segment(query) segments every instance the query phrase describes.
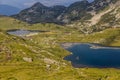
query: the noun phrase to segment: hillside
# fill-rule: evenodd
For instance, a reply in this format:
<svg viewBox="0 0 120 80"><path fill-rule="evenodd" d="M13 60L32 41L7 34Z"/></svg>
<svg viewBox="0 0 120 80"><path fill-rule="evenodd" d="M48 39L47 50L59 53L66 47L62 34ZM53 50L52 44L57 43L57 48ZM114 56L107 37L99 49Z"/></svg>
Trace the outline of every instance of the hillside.
<svg viewBox="0 0 120 80"><path fill-rule="evenodd" d="M61 47L59 43L66 42L85 42L96 43L100 43L104 45L115 46L120 46L120 40L119 33L120 35L120 30L119 28L113 29L108 29L101 32L99 32L93 33L89 35L85 35L80 32L76 29L74 28L70 28L53 24L38 24L30 25L26 23L13 19L9 17L1 17L0 20L0 38L1 36L0 41L1 42L0 49L1 56L0 57L0 62L1 60L0 67L1 79L4 80L8 79L23 80L27 80L31 79L34 80L34 79L39 80L43 79L52 80L78 80L87 80L89 77L89 80L94 80L101 79L105 80L109 78L109 79L118 80L120 75L119 74L120 70L118 69L114 69L110 68L106 69L86 68L73 68L70 63L62 59L67 55L70 54L70 53L62 48ZM6 32L7 30L11 30L13 29L17 29L36 30L50 30L50 32L42 33L40 33L37 35L23 38L7 34ZM5 20L9 20L6 24Z"/></svg>
<svg viewBox="0 0 120 80"><path fill-rule="evenodd" d="M18 14L11 17L4 16L0 15L0 44L1 42L0 49L0 79L3 80L119 80L120 78L120 69L118 68L91 68L87 67L79 68L74 68L71 63L71 62L64 60L64 57L71 54L72 55L69 51L65 50L61 45L61 43L70 42L75 43L73 42L86 43L95 43L107 46L119 47L120 45L120 9L119 4L120 6L120 1L118 0L95 0L94 2L90 3L85 0L84 1L78 2L72 4L68 7L61 6L47 7L40 3L36 3L31 7L22 11ZM7 33L11 30L35 30L40 31L39 33L35 35L25 36L18 36L9 34ZM64 22L65 20L66 25L60 25L54 23L58 23L60 24ZM37 23L35 24L28 24L30 23Z"/></svg>
<svg viewBox="0 0 120 80"><path fill-rule="evenodd" d="M99 14L99 12L104 11L104 9L108 8L109 6L113 4L113 5L115 4L117 0L100 0L96 0L92 2L91 3L86 0L81 0L83 1L79 1L74 3L67 7L62 6L60 5L49 7L45 6L42 4L38 2L39 3L36 3L31 7L27 9L21 11L19 14L11 16L13 17L20 20L25 21L29 23L51 23L64 24L78 21L79 20L85 21L91 19L91 24L93 25L97 23L98 22L92 22L94 21L98 21L99 17L109 12L109 10L103 13ZM98 16L98 18L94 17L97 16Z"/></svg>
<svg viewBox="0 0 120 80"><path fill-rule="evenodd" d="M88 34L94 32L103 30L109 28L116 28L120 26L119 23L119 21L120 17L119 19L120 11L119 13L120 6L119 8L120 2L119 0L115 0L114 2L111 2L107 5L108 6L103 9L99 9L101 10L96 12L98 13L94 13L94 11L91 13L90 11L90 14L94 15L89 19L85 20L79 20L68 25L68 26L77 28L78 29L84 33ZM101 0L97 1L95 1L99 3L103 1Z"/></svg>
<svg viewBox="0 0 120 80"><path fill-rule="evenodd" d="M21 20L25 21L29 23L40 23L38 22L45 23L62 23L58 21L57 18L59 15L65 11L66 7L59 5L54 6L50 7L45 6L39 2L38 2L36 3L31 7L22 11L18 14L17 15L13 15L13 17L18 19Z"/></svg>

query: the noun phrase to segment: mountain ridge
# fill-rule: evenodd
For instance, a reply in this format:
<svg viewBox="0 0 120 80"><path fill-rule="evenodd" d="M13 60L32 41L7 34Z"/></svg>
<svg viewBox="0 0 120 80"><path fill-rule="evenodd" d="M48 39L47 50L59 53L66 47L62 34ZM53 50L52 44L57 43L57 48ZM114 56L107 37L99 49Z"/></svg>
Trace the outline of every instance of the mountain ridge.
<svg viewBox="0 0 120 80"><path fill-rule="evenodd" d="M96 31L100 31L103 30L107 28L115 27L116 25L119 26L119 22L118 24L120 18L119 17L119 9L120 1L118 0L96 0L91 3L90 3L86 0L82 0L84 1L79 1L72 4L68 7L61 6L57 7L56 6L52 7L47 7L43 5L40 3L35 3L39 6L34 5L31 7L20 12L19 14L11 16L13 17L20 20L30 23L34 24L35 23L51 23L64 24L70 27L74 27L81 31L82 32L86 34L91 33ZM111 23L112 25L112 26L110 25ZM115 16L117 15L118 17ZM32 13L31 11L32 9ZM40 6L42 7L39 7Z"/></svg>
<svg viewBox="0 0 120 80"><path fill-rule="evenodd" d="M52 23L50 22L55 23L59 23L59 22L56 18L62 13L63 13L66 8L67 7L63 6L58 5L60 6L55 6L49 7L45 6L39 2L36 3L31 7L21 11L19 14L15 15L13 15L13 17L18 19L21 20L25 21L29 23L37 23L41 22L46 23L47 22L48 23Z"/></svg>
<svg viewBox="0 0 120 80"><path fill-rule="evenodd" d="M67 7L60 5L62 6L57 7L57 6L48 7L44 5L39 2L36 3L31 7L21 11L19 14L11 16L20 20L21 20L25 21L29 23L42 23L40 22L47 23L70 23L74 21L81 20L87 20L92 18L95 14L100 13L98 12L109 6L109 4L114 3L115 3L115 1L109 0L96 0L92 2L91 3L86 0L81 0L83 1L79 1L74 3ZM54 9L57 8L57 10ZM42 13L43 12L45 13ZM37 16L34 16L35 15Z"/></svg>

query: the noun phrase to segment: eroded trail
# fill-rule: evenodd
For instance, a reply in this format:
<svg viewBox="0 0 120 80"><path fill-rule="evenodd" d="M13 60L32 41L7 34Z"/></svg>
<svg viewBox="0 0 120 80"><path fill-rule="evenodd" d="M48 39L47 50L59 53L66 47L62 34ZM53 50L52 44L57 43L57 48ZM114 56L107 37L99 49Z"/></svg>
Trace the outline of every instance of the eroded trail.
<svg viewBox="0 0 120 80"><path fill-rule="evenodd" d="M111 5L109 9L105 11L95 15L93 17L90 21L91 23L91 25L93 25L97 24L100 20L102 16L108 13L114 9L116 7L112 5Z"/></svg>

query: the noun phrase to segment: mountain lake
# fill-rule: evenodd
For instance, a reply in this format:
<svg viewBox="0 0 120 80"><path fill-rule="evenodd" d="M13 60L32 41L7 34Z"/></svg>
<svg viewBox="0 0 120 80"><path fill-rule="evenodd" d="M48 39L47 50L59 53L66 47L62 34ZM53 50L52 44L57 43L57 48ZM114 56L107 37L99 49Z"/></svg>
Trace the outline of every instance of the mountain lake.
<svg viewBox="0 0 120 80"><path fill-rule="evenodd" d="M64 43L63 42L62 47L70 52L71 52L71 54L65 57L64 60L70 61L73 67L78 68L86 67L99 68L119 68L120 66L120 48L118 47L106 47L98 44L86 43Z"/></svg>

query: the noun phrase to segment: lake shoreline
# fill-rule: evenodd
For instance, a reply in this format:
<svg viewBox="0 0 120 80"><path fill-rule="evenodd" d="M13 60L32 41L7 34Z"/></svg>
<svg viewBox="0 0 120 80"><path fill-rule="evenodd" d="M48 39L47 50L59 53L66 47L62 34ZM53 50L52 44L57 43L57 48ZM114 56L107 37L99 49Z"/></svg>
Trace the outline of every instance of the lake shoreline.
<svg viewBox="0 0 120 80"><path fill-rule="evenodd" d="M78 45L84 44L87 45L92 46L89 48L94 49L120 49L120 47L118 46L106 46L101 44L95 43L89 43L77 42L63 42L65 43L61 43L61 46L65 49L67 49L73 46Z"/></svg>
<svg viewBox="0 0 120 80"><path fill-rule="evenodd" d="M13 29L11 30L7 30L7 33L13 35L23 37L27 37L37 35L40 33L44 33L49 31L36 30L32 30L20 29Z"/></svg>
<svg viewBox="0 0 120 80"><path fill-rule="evenodd" d="M99 44L91 43L63 43L61 44L62 48L63 48L71 53L72 54L68 54L70 55L64 57L63 59L67 61L70 61L72 66L75 68L115 68L120 69L120 65L118 61L120 61L119 56L120 58L120 47L114 47L104 46Z"/></svg>

